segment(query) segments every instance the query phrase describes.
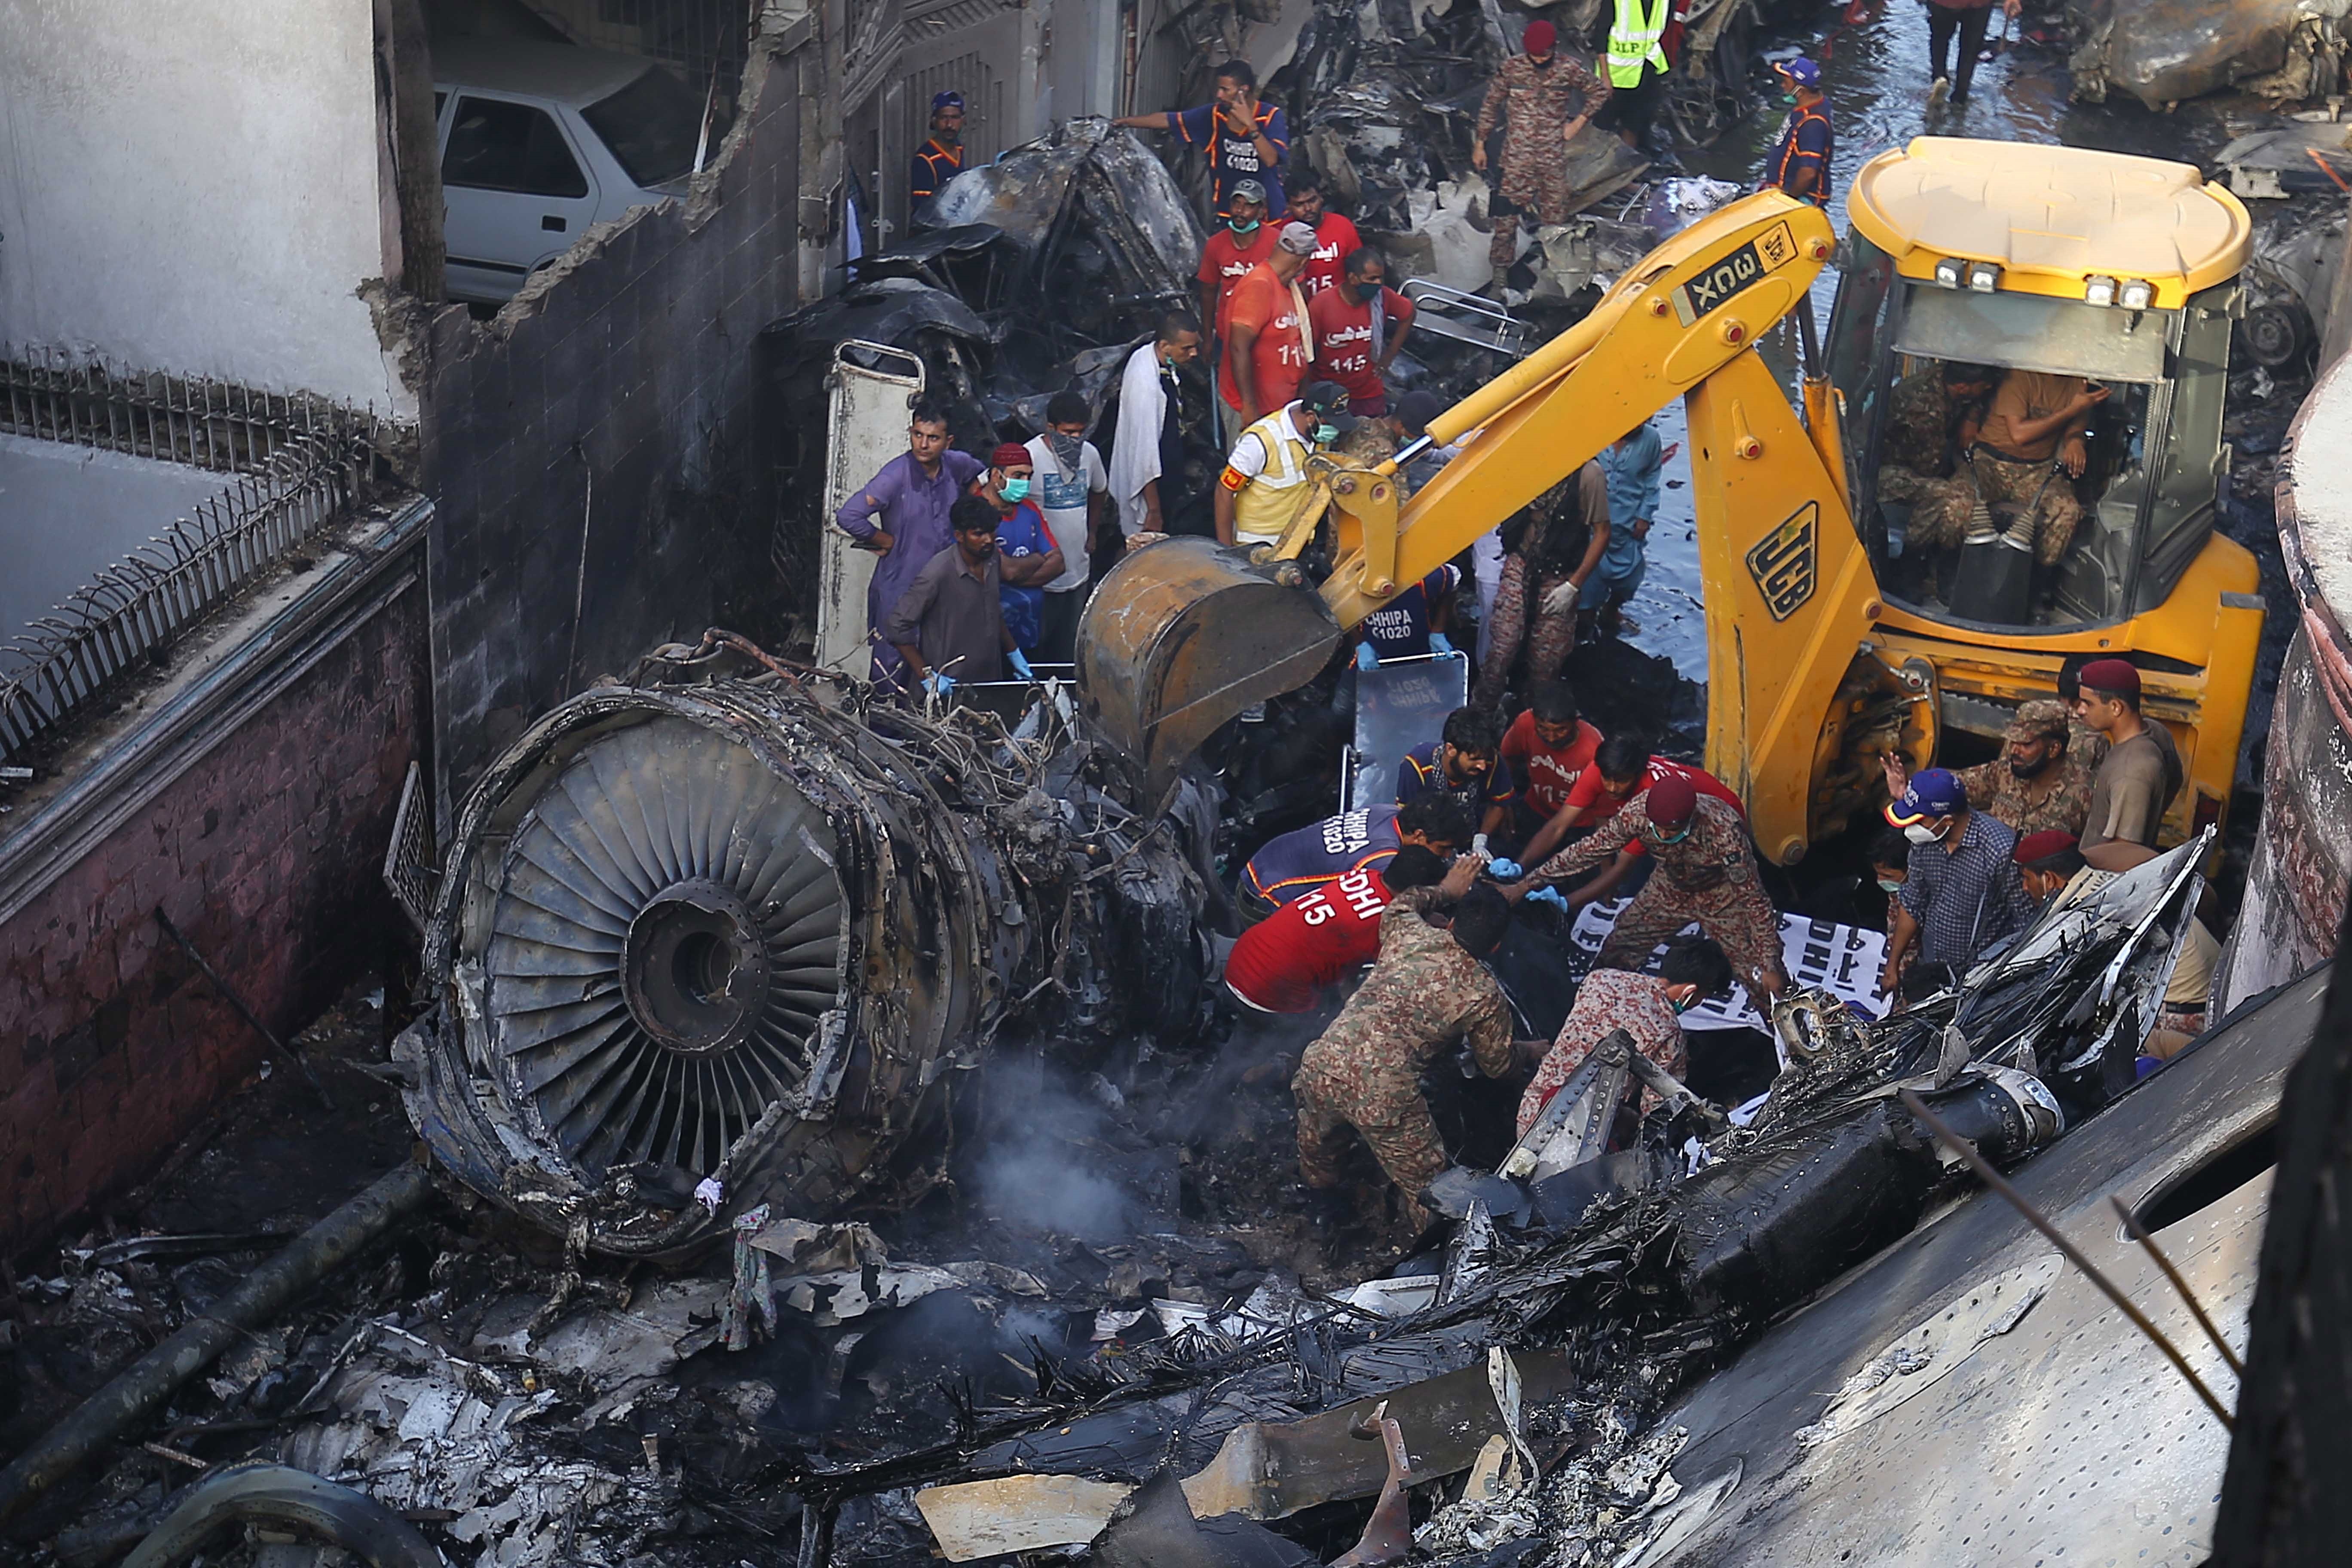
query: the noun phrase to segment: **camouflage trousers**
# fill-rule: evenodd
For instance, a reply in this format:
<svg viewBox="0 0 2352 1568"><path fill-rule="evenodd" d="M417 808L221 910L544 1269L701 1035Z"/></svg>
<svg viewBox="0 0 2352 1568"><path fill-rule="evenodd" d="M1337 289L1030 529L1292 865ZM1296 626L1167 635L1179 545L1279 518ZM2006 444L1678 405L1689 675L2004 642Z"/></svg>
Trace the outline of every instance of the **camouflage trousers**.
<svg viewBox="0 0 2352 1568"><path fill-rule="evenodd" d="M2082 506L2066 474L2049 464L2017 462L1994 457L1979 447L1971 462L1963 463L1951 479L1916 481L1918 487L1906 549L1955 547L1965 541L1979 494L1989 507L2034 508L2031 523L2036 561L2043 567L2054 566L2064 555L2082 520ZM1886 494L1882 472L1881 495Z"/></svg>
<svg viewBox="0 0 2352 1568"><path fill-rule="evenodd" d="M1536 160L1534 172L1524 181L1506 173L1499 184L1506 202L1518 209L1514 213L1495 214L1490 205L1490 263L1498 275L1516 260L1517 232L1523 223L1534 226L1566 223L1572 214L1575 188L1563 157L1546 162ZM1552 145L1559 144L1555 132Z"/></svg>
<svg viewBox="0 0 2352 1568"><path fill-rule="evenodd" d="M1573 611L1559 616L1544 613L1542 604L1552 590L1569 581L1566 574L1540 576L1531 593L1528 584L1532 574L1524 557L1514 552L1505 559L1492 614L1491 641L1482 660L1473 704L1492 710L1500 706L1511 671L1525 644L1529 665L1528 682L1524 689L1531 693L1557 675L1575 645L1576 617Z"/></svg>
<svg viewBox="0 0 2352 1568"><path fill-rule="evenodd" d="M1727 884L1698 893L1676 889L1663 875L1654 875L1620 914L1596 961L1597 967L1640 971L1658 944L1669 941L1693 921L1724 950L1737 977L1754 993L1762 976L1785 984L1779 914L1758 884Z"/></svg>
<svg viewBox="0 0 2352 1568"><path fill-rule="evenodd" d="M1417 1079L1406 1080L1395 1072L1364 1071L1341 1050L1326 1051L1310 1046L1292 1083L1297 1119L1297 1138L1301 1173L1308 1186L1328 1189L1342 1184L1349 1128L1360 1137L1387 1175L1409 1199L1416 1200L1423 1190L1451 1164Z"/></svg>

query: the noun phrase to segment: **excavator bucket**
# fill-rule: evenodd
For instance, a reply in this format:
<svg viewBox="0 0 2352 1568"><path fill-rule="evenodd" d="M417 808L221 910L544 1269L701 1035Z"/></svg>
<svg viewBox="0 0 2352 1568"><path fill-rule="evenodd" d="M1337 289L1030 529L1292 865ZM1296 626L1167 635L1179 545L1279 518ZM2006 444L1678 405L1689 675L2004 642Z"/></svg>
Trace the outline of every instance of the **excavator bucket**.
<svg viewBox="0 0 2352 1568"><path fill-rule="evenodd" d="M1082 709L1107 739L1143 763L1154 796L1211 733L1254 704L1307 683L1322 669L1342 636L1340 626L1294 562L1254 564L1247 551L1196 537L1173 537L1131 552L1107 577L1086 606L1077 638L1077 679Z"/></svg>

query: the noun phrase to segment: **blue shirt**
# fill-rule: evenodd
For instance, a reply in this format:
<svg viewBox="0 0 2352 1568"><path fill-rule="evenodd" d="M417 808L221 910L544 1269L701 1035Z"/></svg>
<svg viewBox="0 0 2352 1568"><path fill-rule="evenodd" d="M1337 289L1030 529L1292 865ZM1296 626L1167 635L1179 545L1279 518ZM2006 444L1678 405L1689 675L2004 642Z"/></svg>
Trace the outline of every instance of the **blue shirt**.
<svg viewBox="0 0 2352 1568"><path fill-rule="evenodd" d="M1382 806L1339 816L1270 839L1245 866L1238 889L1245 903L1262 909L1288 903L1339 876L1364 866L1385 867L1401 847L1394 806Z"/></svg>
<svg viewBox="0 0 2352 1568"><path fill-rule="evenodd" d="M1221 216L1227 211L1231 185L1243 179L1255 179L1266 189L1266 221L1278 223L1286 207L1279 173L1287 147L1286 118L1282 109L1260 100L1255 112L1256 126L1274 148L1276 162L1268 167L1257 152L1254 140L1231 136L1223 128L1218 105L1213 104L1168 113L1169 128L1190 145L1204 148L1211 160L1214 207Z"/></svg>
<svg viewBox="0 0 2352 1568"><path fill-rule="evenodd" d="M1454 787L1447 783L1437 755L1442 742L1430 742L1412 749L1400 761L1397 796L1400 806L1426 793ZM1474 804L1482 816L1490 807L1512 804L1517 797L1517 784L1508 764L1498 756Z"/></svg>
<svg viewBox="0 0 2352 1568"><path fill-rule="evenodd" d="M1813 169L1818 176L1812 188L1802 196L1818 206L1828 205L1833 146L1833 133L1826 100L1792 110L1781 138L1767 165L1768 185L1795 195L1794 175L1806 169Z"/></svg>
<svg viewBox="0 0 2352 1568"><path fill-rule="evenodd" d="M1034 500L1023 500L1010 517L1001 519L997 531L998 553L1003 557L1015 559L1048 553L1055 547L1042 514ZM1009 635L1024 653L1035 647L1041 636L1043 587L1004 584L999 589L1003 617Z"/></svg>
<svg viewBox="0 0 2352 1568"><path fill-rule="evenodd" d="M1611 578L1621 578L1643 561L1643 542L1635 537L1631 525L1637 520L1655 520L1661 499L1662 442L1654 428L1645 423L1626 442L1603 447L1597 457L1606 482L1611 525L1611 537L1602 555L1599 571Z"/></svg>
<svg viewBox="0 0 2352 1568"><path fill-rule="evenodd" d="M1432 604L1459 587L1460 569L1447 563L1365 617L1359 629L1381 661L1429 655Z"/></svg>

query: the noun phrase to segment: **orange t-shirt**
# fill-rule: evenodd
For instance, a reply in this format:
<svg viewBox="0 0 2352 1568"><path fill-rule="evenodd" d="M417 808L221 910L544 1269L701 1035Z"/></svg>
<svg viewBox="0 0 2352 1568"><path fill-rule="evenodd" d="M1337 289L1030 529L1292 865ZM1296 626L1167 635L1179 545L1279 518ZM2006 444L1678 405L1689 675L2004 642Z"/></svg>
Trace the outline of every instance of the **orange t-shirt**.
<svg viewBox="0 0 2352 1568"><path fill-rule="evenodd" d="M1296 286L1283 282L1269 265L1261 262L1228 290L1217 328L1224 347L1220 385L1224 401L1238 411L1243 406L1234 370L1232 331L1246 325L1257 332L1250 353L1254 385L1261 409L1268 412L1292 402L1304 380L1309 361L1303 301Z"/></svg>

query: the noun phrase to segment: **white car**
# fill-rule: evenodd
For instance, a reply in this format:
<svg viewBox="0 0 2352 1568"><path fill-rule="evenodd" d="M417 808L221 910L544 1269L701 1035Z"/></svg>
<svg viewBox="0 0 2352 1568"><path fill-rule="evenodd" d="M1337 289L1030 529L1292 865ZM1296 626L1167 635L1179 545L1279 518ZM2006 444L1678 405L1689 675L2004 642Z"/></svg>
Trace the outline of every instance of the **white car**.
<svg viewBox="0 0 2352 1568"><path fill-rule="evenodd" d="M533 271L562 256L590 225L684 193L703 130L704 100L663 66L641 57L540 41L467 37L436 40L433 49L449 294L456 299L493 303L510 299Z"/></svg>

